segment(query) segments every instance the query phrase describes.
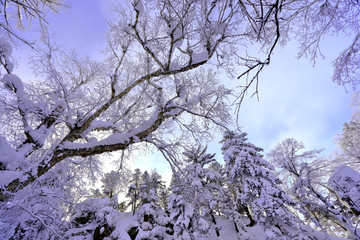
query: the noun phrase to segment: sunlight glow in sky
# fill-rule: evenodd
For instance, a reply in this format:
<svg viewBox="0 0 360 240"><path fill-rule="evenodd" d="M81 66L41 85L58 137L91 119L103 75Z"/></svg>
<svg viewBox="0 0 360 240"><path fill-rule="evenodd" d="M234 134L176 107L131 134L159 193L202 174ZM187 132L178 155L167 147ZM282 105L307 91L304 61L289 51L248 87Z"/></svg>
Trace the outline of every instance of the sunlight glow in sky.
<svg viewBox="0 0 360 240"><path fill-rule="evenodd" d="M322 49L326 56L325 60L319 59L315 66L307 59L296 59L298 49L295 42L283 48L277 47L271 63L261 75L259 101L254 97L250 99L251 93L246 98L241 109L239 125L243 126L243 131L248 132L249 140L258 146L264 148L266 152L272 149L278 142L288 137L293 137L302 141L308 149L312 148L325 149L324 154L329 155L335 147L334 139L341 131L343 123L349 119L351 113L350 102L352 94L345 92L344 88L331 82L332 69L331 62L343 48L345 39L338 38L327 39ZM101 50L105 48L104 33L107 26L106 20L111 16L111 0L79 0L67 2L71 8L62 10L57 14L51 14L48 19L50 32L60 46L75 49L82 55L88 55L95 58L101 56ZM25 82L28 77L29 71L26 67L30 50L23 46L14 51L20 65L14 71L21 76L26 75ZM164 173L167 165L166 160L159 162L159 155L154 155L135 163L136 168L142 165L142 169L149 170L157 165L160 169L160 173ZM219 135L209 147L209 151L216 151L218 159L222 158L217 143L221 138Z"/></svg>

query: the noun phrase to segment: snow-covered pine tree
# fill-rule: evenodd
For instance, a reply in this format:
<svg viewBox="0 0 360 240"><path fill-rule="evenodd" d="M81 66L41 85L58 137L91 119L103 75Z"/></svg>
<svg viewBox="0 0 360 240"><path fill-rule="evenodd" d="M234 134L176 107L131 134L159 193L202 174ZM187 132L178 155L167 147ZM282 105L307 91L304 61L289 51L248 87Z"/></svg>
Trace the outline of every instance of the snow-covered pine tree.
<svg viewBox="0 0 360 240"><path fill-rule="evenodd" d="M136 217L139 227L138 229L139 231L136 237L136 240L146 240L150 239L154 240L157 239L161 240L165 239L169 239L171 230L168 226L169 226L169 219L164 211L156 201L152 201L144 204L140 207L136 214Z"/></svg>
<svg viewBox="0 0 360 240"><path fill-rule="evenodd" d="M139 192L139 199L140 201L139 206L141 206L147 203L148 203L152 202L156 200L157 202L157 197L156 193L152 187L151 184L151 178L149 173L147 172L149 171L144 171L144 172L141 176L141 183L138 189L139 189L138 194Z"/></svg>
<svg viewBox="0 0 360 240"><path fill-rule="evenodd" d="M235 230L237 234L241 237L246 234L246 229L243 217L238 211L236 202L233 198L234 195L233 195L227 187L223 186L219 191L218 196L220 201L219 202L219 210L224 217L233 224Z"/></svg>
<svg viewBox="0 0 360 240"><path fill-rule="evenodd" d="M160 239L166 239L171 231L168 227L169 223L169 220L166 213L164 209L162 209L159 203L158 192L159 185L161 181L159 177L152 174L151 176L146 170L142 176L142 183L139 188L139 196L140 200L139 209L136 213L136 217L138 224L138 233L135 240Z"/></svg>
<svg viewBox="0 0 360 240"><path fill-rule="evenodd" d="M214 169L208 166L217 161L213 158L215 154L206 154L206 148L199 147L188 150L184 153L186 165L180 173L174 173L171 186L172 190L169 200L169 211L173 226L175 238L180 236L184 239L196 239L198 235L207 236L220 236L220 234L215 215L215 210L218 210L218 205L219 199L218 194L220 187L218 184L222 175Z"/></svg>
<svg viewBox="0 0 360 240"><path fill-rule="evenodd" d="M102 190L104 195L109 197L111 200L114 196L119 190L121 182L120 183L121 179L119 179L123 176L121 175L116 171L112 171L108 173L105 173L104 177L101 179L102 185Z"/></svg>
<svg viewBox="0 0 360 240"><path fill-rule="evenodd" d="M222 141L222 148L225 164L225 169L229 182L233 185L236 199L240 213L246 213L250 220L249 228L259 222L269 232L269 236L288 239L290 237L295 238L303 234L298 231L294 232L298 227L298 222L286 206L292 204L290 198L283 192L279 186L279 181L272 172L273 168L263 157L260 153L262 149L247 141L247 133L229 131L226 132Z"/></svg>
<svg viewBox="0 0 360 240"><path fill-rule="evenodd" d="M153 169L150 174L150 185L152 190L153 188L159 197L159 195L161 190L167 189L166 188L165 182L162 179L162 177L158 172L156 169Z"/></svg>
<svg viewBox="0 0 360 240"><path fill-rule="evenodd" d="M159 192L159 196L158 194L159 199L159 203L162 208L166 211L167 211L169 202L170 190L170 188L168 187L166 188L160 189Z"/></svg>
<svg viewBox="0 0 360 240"><path fill-rule="evenodd" d="M127 172L125 171L112 171L108 173L105 173L104 177L101 179L102 185L102 195L109 198L113 204L114 208L118 208L119 204L118 199L118 194L126 189L126 184L127 186L129 179L128 181L129 176Z"/></svg>
<svg viewBox="0 0 360 240"><path fill-rule="evenodd" d="M130 186L128 188L127 197L131 198L130 199L128 206L130 206L134 216L134 214L138 207L139 198L139 190L141 183L141 174L142 174L140 169L136 168L133 174L132 175L130 182Z"/></svg>
<svg viewBox="0 0 360 240"><path fill-rule="evenodd" d="M128 197L130 197L130 201L129 205L131 205L133 213L138 223L137 230L136 239L163 239L170 231L167 227L168 223L168 219L164 209L162 209L159 203L159 199L158 194L163 185L160 175L154 170L150 175L148 171L141 173L140 169L135 169L131 181L131 185L129 186ZM135 213L136 209L138 211Z"/></svg>
<svg viewBox="0 0 360 240"><path fill-rule="evenodd" d="M221 178L221 174L210 166L211 164L216 163L215 154L206 154L207 147L203 148L199 146L184 152L185 160L188 164L183 171L186 177L187 185L193 189L192 195L192 199L195 211L195 216L198 224L194 225L194 231L206 235L216 233L217 236L220 236L214 211L219 201L218 194L220 187L218 184Z"/></svg>
<svg viewBox="0 0 360 240"><path fill-rule="evenodd" d="M65 233L65 239L102 239L109 236L115 228L115 224L107 220L111 218L115 220L114 216L119 217L120 214L121 213L114 209L111 202L109 198L89 198L84 201L79 203L75 205L72 211L72 215L70 217L70 223Z"/></svg>
<svg viewBox="0 0 360 240"><path fill-rule="evenodd" d="M139 194L140 202L139 204L140 206L147 203L152 202L153 202L155 198L157 202L161 190L166 188L165 187L164 182L163 183L162 178L156 170L152 170L150 174L148 171L144 171L144 172L141 176L141 183L139 187Z"/></svg>
<svg viewBox="0 0 360 240"><path fill-rule="evenodd" d="M150 184L152 189L154 190L158 198L158 203L161 207L162 209L167 210L168 203L168 199L169 195L170 195L169 190L166 186L164 181L162 180L162 176L158 173L156 169L153 169L151 172L150 176L151 180Z"/></svg>
<svg viewBox="0 0 360 240"><path fill-rule="evenodd" d="M183 197L182 192L179 187L173 186L172 193L169 197L169 203L168 208L170 220L173 229L173 233L174 239L183 240L192 240L191 234L191 230L190 230L193 225L194 211L194 206Z"/></svg>
<svg viewBox="0 0 360 240"><path fill-rule="evenodd" d="M150 184L152 189L154 189L158 190L164 187L165 185L163 179L162 181L162 176L160 175L156 169L153 169L150 174Z"/></svg>
<svg viewBox="0 0 360 240"><path fill-rule="evenodd" d="M234 198L233 199L234 194L232 194L232 186L227 179L225 170L224 165L219 163L215 161L210 164L209 168L218 173L220 177L213 179L214 183L218 186L216 196L218 204L214 206L213 210L223 217L224 217L233 224L235 230L241 238L247 239L246 233L246 229L243 217L237 210L236 202Z"/></svg>

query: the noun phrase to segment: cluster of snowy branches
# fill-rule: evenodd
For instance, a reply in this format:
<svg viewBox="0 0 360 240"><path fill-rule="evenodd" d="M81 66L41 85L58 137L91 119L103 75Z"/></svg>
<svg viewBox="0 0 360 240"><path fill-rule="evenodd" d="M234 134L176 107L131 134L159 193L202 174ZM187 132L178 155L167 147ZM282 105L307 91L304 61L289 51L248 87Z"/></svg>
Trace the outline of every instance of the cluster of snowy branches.
<svg viewBox="0 0 360 240"><path fill-rule="evenodd" d="M309 225L337 236L348 237L349 232L356 239L359 233L358 229L360 204L359 199L360 187L359 182L360 178L360 174L345 164L356 166L355 162L350 159L342 163L343 156L338 156L329 158L319 157L320 150L315 150L305 151L302 143L292 138L285 140L276 146L268 155L269 160L275 164L279 177L284 182L283 187L286 191L299 206L293 208L293 212L305 222Z"/></svg>
<svg viewBox="0 0 360 240"><path fill-rule="evenodd" d="M117 18L109 24L103 59L91 59L60 48L50 39L46 31L46 11L59 9L63 1L51 0L0 0L0 212L3 217L0 221L0 237L15 239L54 239L83 237L88 235L121 237L123 233L140 238L152 238L160 234L191 239L209 234L222 235L217 216L221 216L232 222L236 233L246 238L246 229L261 225L269 238L282 239L296 238L321 239L310 227L334 234L343 233L358 239L358 175L346 167L338 168L328 185L316 176L323 167L305 162L316 158L317 151L303 153L300 158L296 153L303 146L291 140L284 141L270 156L284 178L289 180L286 185L280 186L271 166L260 154L260 149L247 141L245 133L235 133L228 130L234 120L231 113L232 103L239 104L250 89L256 93L260 72L270 61L275 48L280 42L285 44L294 34L300 39L300 55L309 56L314 62L321 53L319 48L322 37L327 34L340 33L354 37L352 43L335 61L334 81L344 85L357 86L359 78L359 2L354 0L298 0L294 1L272 0L137 0L121 1L117 9ZM145 182L153 175L133 177L128 193L131 198L130 206L137 219L131 230L122 224L123 215L117 210L124 209L128 203L118 203L118 195L126 179L125 164L140 152L156 150L161 152L172 168L174 176L170 196L166 195L159 182ZM343 152L337 159L353 167L359 164L358 115L355 114L339 139ZM36 49L32 62L37 78L35 82L24 81L17 76L12 53L17 40ZM206 143L218 132L225 133L222 148L225 166L216 162L214 156L192 146ZM27 25L32 20L39 20L43 31L42 38L37 45L32 45L14 29L16 24ZM238 78L240 88L229 89L222 84L219 73ZM102 176L104 189L92 192L93 198L83 199L89 195L88 184ZM105 174L103 162L109 162L110 152L119 157L115 164L117 171Z"/></svg>

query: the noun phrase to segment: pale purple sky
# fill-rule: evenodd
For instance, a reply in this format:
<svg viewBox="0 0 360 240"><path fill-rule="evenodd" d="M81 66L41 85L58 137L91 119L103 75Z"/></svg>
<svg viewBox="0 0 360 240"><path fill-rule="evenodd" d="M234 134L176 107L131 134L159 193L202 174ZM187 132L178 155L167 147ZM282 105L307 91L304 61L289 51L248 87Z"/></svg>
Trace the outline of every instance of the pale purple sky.
<svg viewBox="0 0 360 240"><path fill-rule="evenodd" d="M261 75L259 101L255 98L246 97L240 113L240 124L248 134L249 139L257 146L264 148L266 153L280 141L288 137L293 137L303 141L307 148L325 148L325 154L330 154L334 147L334 137L341 132L343 123L349 119L351 112L350 103L352 94L345 92L344 88L331 82L332 69L331 62L341 50L347 40L339 38L327 38L322 49L326 56L325 60L319 59L315 66L307 59L296 59L298 49L295 43L291 43L283 49L278 46L273 57L271 64ZM106 21L111 15L111 0L78 0L69 2L70 8L61 11L57 14L51 14L48 19L50 24L49 31L60 45L78 50L81 54L97 57L101 57L101 51L104 47L104 32L107 26ZM167 162L159 163L158 156L149 156L148 160L137 162L137 166L148 166L152 168L155 163L159 166L165 166ZM20 63L26 63L26 54L30 51L19 49L14 52L19 58ZM22 75L30 73L23 65L15 69L15 73ZM216 144L212 143L209 149L214 149ZM220 135L216 141L221 140Z"/></svg>

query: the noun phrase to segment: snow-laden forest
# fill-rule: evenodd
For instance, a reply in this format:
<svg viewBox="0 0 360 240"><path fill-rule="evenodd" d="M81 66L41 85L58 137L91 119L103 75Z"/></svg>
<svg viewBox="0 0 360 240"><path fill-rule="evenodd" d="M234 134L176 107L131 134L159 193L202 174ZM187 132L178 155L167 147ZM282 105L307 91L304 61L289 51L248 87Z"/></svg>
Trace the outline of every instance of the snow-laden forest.
<svg viewBox="0 0 360 240"><path fill-rule="evenodd" d="M259 94L263 69L271 67L271 59L279 45L285 45L290 41L299 41L299 57L307 57L312 63L323 55L319 46L324 37L337 34L351 39L351 43L342 51L334 62L333 82L356 91L359 82L360 42L360 3L356 0L246 0L138 0L114 1L114 18L108 20L108 26L101 58L90 58L59 46L49 33L47 13L60 12L71 6L71 2L59 0L0 0L0 239L227 239L312 239L360 239L360 132L360 95L353 95L353 113L336 140L338 149L332 156L324 157L318 149L306 149L304 143L294 138L286 138L265 154L237 124L246 96ZM167 185L155 168L150 172L132 168L131 162L156 151L172 170L171 182ZM19 77L17 62L13 54L18 46L27 47L32 54L30 63L36 77L35 82ZM206 145L218 135L223 139L218 144L221 154L216 155ZM36 41L30 41L28 37L34 25L42 29ZM224 76L239 81L235 88L227 86Z"/></svg>

